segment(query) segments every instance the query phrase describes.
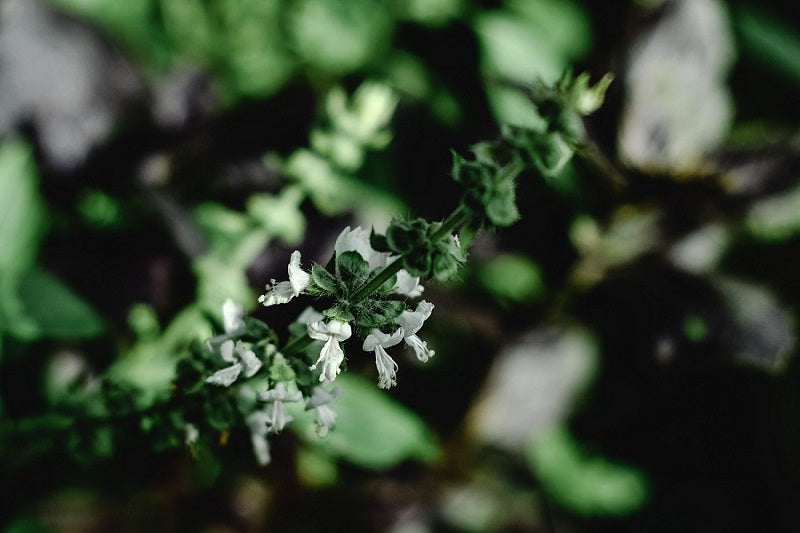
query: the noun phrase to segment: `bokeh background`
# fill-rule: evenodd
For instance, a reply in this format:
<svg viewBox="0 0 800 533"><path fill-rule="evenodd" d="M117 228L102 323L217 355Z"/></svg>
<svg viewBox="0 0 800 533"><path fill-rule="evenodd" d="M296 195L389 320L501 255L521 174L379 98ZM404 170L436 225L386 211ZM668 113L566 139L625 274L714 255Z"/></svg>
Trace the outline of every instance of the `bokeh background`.
<svg viewBox="0 0 800 533"><path fill-rule="evenodd" d="M393 532L796 531L800 518L800 372L796 359L800 212L800 23L790 2L700 0L1 0L0 19L0 522L5 531L386 531ZM245 430L218 434L191 450L145 414L97 428L66 416L103 391L104 401L147 405L169 391L176 363L213 332L223 299L231 297L281 332L304 306L259 309L255 298L271 278L283 279L291 250L324 265L340 230L350 224L385 226L391 216L445 217L459 202L459 189L450 181L451 148L465 155L473 142L495 138L502 124L542 127L535 108L515 86L556 79L566 70L615 75L604 107L587 120L588 148L554 178L525 174L519 180L520 221L508 230L471 234L470 259L456 283L427 285L425 297L437 306L423 333L437 355L424 366L398 352L398 386L385 394L374 386L374 366L356 344L350 345L338 428L322 441L299 429L272 438L273 463L257 466Z"/></svg>

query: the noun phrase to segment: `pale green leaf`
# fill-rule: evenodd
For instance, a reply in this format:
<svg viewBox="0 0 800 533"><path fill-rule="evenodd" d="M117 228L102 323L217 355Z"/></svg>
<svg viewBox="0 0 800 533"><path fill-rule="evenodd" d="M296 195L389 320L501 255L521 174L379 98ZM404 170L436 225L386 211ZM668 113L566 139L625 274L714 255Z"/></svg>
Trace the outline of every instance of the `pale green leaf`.
<svg viewBox="0 0 800 533"><path fill-rule="evenodd" d="M529 446L527 452L528 463L542 487L560 505L579 514L590 516L615 515L628 515L646 504L649 492L647 479L642 472L630 466L613 462L600 456L590 454L584 451L565 428L557 427L549 432L539 436Z"/></svg>
<svg viewBox="0 0 800 533"><path fill-rule="evenodd" d="M11 272L18 273L27 268L33 263L38 249L38 243L44 227L43 206L37 188L37 177L31 148L21 141L12 141L0 145L0 275Z"/></svg>
<svg viewBox="0 0 800 533"><path fill-rule="evenodd" d="M320 446L323 451L357 465L376 470L389 468L405 460L414 459L424 461L434 461L440 452L431 432L422 419L379 389L376 384L354 374L341 374L334 383L342 390L341 397L330 406L338 413L336 425L325 438L319 439L314 432L313 415L309 412L301 412L302 407L288 406L297 419L291 426L300 436Z"/></svg>
<svg viewBox="0 0 800 533"><path fill-rule="evenodd" d="M90 338L101 334L105 328L104 321L91 306L58 279L43 271L33 268L20 277L18 288L19 300L25 315L35 326L36 336L70 339Z"/></svg>

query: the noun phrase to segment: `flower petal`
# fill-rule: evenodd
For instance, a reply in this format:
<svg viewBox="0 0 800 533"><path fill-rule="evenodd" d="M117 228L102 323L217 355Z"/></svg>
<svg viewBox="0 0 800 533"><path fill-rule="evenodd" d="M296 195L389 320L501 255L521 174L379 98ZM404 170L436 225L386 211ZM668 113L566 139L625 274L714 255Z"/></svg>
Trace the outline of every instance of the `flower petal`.
<svg viewBox="0 0 800 533"><path fill-rule="evenodd" d="M434 307L434 305L424 300L419 302L415 311L403 311L400 316L396 319L396 323L404 329L405 335L407 337L416 334L425 322L430 316Z"/></svg>
<svg viewBox="0 0 800 533"><path fill-rule="evenodd" d="M379 377L378 386L382 389L388 389L395 385L396 385L396 375L398 368L397 363L390 357L382 346L378 345L375 349L376 365Z"/></svg>
<svg viewBox="0 0 800 533"><path fill-rule="evenodd" d="M295 419L290 415L281 401L274 401L267 409L267 416L266 426L268 431L274 433L282 431L288 423Z"/></svg>
<svg viewBox="0 0 800 533"><path fill-rule="evenodd" d="M335 387L329 391L324 389L322 386L317 386L313 388L311 397L308 399L305 410L307 410L331 403L337 400L341 395L341 388Z"/></svg>
<svg viewBox="0 0 800 533"><path fill-rule="evenodd" d="M260 393L258 395L258 399L262 401L271 401L294 402L299 401L302 397L302 393L298 391L291 393L288 390L284 382L279 382L274 388Z"/></svg>
<svg viewBox="0 0 800 533"><path fill-rule="evenodd" d="M435 355L435 351L429 349L426 342L422 340L416 335L411 335L404 339L407 345L413 349L419 361L426 362Z"/></svg>
<svg viewBox="0 0 800 533"><path fill-rule="evenodd" d="M334 337L330 336L321 350L320 355L316 363L311 366L311 370L315 370L318 365L322 362L322 368L320 377L320 381L328 380L332 382L341 371L340 366L344 359L344 353L340 345Z"/></svg>
<svg viewBox="0 0 800 533"><path fill-rule="evenodd" d="M265 306L271 306L286 303L296 296L293 285L290 281L281 281L283 282L276 283L268 288L267 292L259 297L258 301Z"/></svg>
<svg viewBox="0 0 800 533"><path fill-rule="evenodd" d="M288 268L289 280L290 284L291 284L294 296L298 296L301 292L307 288L310 282L310 274L302 270L300 265L301 255L299 251L294 251L291 256Z"/></svg>
<svg viewBox="0 0 800 533"><path fill-rule="evenodd" d="M219 347L219 352L223 360L229 363L237 363L236 359L234 356L235 346L232 340L228 339L222 343Z"/></svg>
<svg viewBox="0 0 800 533"><path fill-rule="evenodd" d="M324 315L309 305L297 318L295 321L304 324L308 324L319 321L323 320Z"/></svg>
<svg viewBox="0 0 800 533"><path fill-rule="evenodd" d="M373 329L364 341L362 348L365 351L371 351L379 347L388 348L398 344L404 339L404 332L402 328L398 328L394 333L390 334L384 333L377 329Z"/></svg>
<svg viewBox="0 0 800 533"><path fill-rule="evenodd" d="M237 341L236 346L236 352L240 359L244 367L244 373L246 377L251 377L262 367L262 363L256 356L254 352L246 348L241 341Z"/></svg>
<svg viewBox="0 0 800 533"><path fill-rule="evenodd" d="M351 336L352 330L349 323L337 320L331 320L328 322L318 321L307 324L308 335L315 340L327 341L329 337L333 337L340 341L345 340Z"/></svg>
<svg viewBox="0 0 800 533"><path fill-rule="evenodd" d="M348 225L340 234L337 238L334 247L334 251L337 257L348 251L355 251L366 261L372 266L372 260L377 259L379 253L372 249L370 242L370 231L362 228L359 226L352 230Z"/></svg>
<svg viewBox="0 0 800 533"><path fill-rule="evenodd" d="M418 276L411 276L406 270L402 269L396 273L396 282L393 288L394 293L406 296L410 298L415 298L421 296L425 288L419 283L420 279Z"/></svg>
<svg viewBox="0 0 800 533"><path fill-rule="evenodd" d="M224 331L228 335L233 335L239 333L245 326L243 319L244 312L243 307L229 298L223 303L222 310L222 315Z"/></svg>
<svg viewBox="0 0 800 533"><path fill-rule="evenodd" d="M235 382L242 370L242 366L239 362L220 370L209 376L206 380L207 383L228 387Z"/></svg>

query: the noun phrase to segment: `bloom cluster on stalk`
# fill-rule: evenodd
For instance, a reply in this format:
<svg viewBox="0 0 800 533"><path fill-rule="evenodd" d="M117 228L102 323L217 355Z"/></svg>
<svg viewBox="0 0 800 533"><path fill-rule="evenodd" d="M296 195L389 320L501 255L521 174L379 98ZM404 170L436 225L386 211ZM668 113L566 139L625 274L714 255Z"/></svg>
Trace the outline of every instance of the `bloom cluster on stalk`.
<svg viewBox="0 0 800 533"><path fill-rule="evenodd" d="M387 349L403 343L424 363L436 353L417 334L433 311L434 305L423 300L408 308L407 302L422 295L424 290L419 277L394 264L398 256L387 251L376 251L372 244L375 236L368 229L346 227L334 244L334 259L329 267L314 265L309 271L302 268L300 251L292 252L288 267L288 281L272 281L258 301L267 307L283 304L302 295L309 295L331 304L322 312L308 306L289 328L293 336L280 353L274 333L260 339L252 330L252 319L247 323L241 306L228 299L222 307L223 333L207 340L206 345L215 365L224 364L205 379L206 383L220 387L237 386L236 408L249 432L254 453L259 463L266 464L270 461L269 435L282 431L293 419L285 404L305 401L305 409L314 413L317 433L324 437L334 425L337 415L332 406L342 392L332 384L341 372L345 359L343 343L355 334L362 339L362 350L375 356L378 386L386 390L397 384L398 363L388 354ZM445 249L459 250L458 240L447 235ZM256 337L254 343L242 339Z"/></svg>
<svg viewBox="0 0 800 533"><path fill-rule="evenodd" d="M310 273L300 267L301 256L299 251L293 252L288 268L289 281L273 282L258 300L265 306L282 304L304 293L319 297L333 297L336 302L315 320L307 320L307 336L323 343L316 361L310 366L310 370L319 370L319 381L333 381L340 372L345 356L341 343L351 337L355 329L364 340L362 346L364 351L375 353L379 388L387 389L396 384L397 364L385 350L404 341L415 353L419 360L425 362L435 354L416 334L430 315L434 305L423 300L412 310L406 309L405 299L419 297L424 289L420 283L420 278L401 268L372 294L360 299L356 297L358 291L397 258L388 253L375 250L371 243L372 232L360 227L353 229L346 227L335 241L333 272L315 264Z"/></svg>
<svg viewBox="0 0 800 533"><path fill-rule="evenodd" d="M452 177L465 188L461 203L443 222L430 222L423 219L393 220L383 235L360 227L344 229L335 241L333 260L326 266L315 264L308 270L302 267L301 251L292 252L288 266L288 281L271 281L258 301L266 307L284 304L303 295L314 297L325 309L321 312L309 307L289 326L290 337L280 350L277 336L268 326L252 318L245 319L241 307L229 300L223 307L223 333L206 341L214 367L205 382L220 387L238 386L238 420L249 428L254 451L261 464L270 461L268 435L283 430L293 419L285 405L305 400L305 409L314 411L318 435L326 435L336 422L336 413L331 406L341 393L333 384L345 363L344 343L354 335L360 339L362 350L375 356L378 388L389 389L397 384L398 363L386 351L403 343L424 363L435 354L418 334L435 306L424 300L409 306L408 302L423 295L422 279L452 279L466 258L454 231L468 224L495 227L509 226L520 218L516 200L516 179L531 170L548 180L557 176L574 155L587 149L582 118L599 108L612 77L608 74L591 87L587 73L576 77L566 74L554 85L534 84L525 92L545 124L536 128L505 127L498 139L472 145L470 158L453 153ZM222 433L234 425L223 409L210 409L209 426ZM197 442L199 429L189 420L184 430L186 442ZM215 400L228 401L234 395L215 395Z"/></svg>

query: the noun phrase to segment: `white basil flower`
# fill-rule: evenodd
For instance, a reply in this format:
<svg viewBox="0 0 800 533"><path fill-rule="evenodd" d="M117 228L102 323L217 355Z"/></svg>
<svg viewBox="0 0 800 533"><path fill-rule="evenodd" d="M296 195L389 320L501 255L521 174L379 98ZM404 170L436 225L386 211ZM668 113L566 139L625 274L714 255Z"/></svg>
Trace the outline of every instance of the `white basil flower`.
<svg viewBox="0 0 800 533"><path fill-rule="evenodd" d="M198 442L199 438L199 431L195 425L191 423L186 423L184 427L184 442L186 446L191 448L195 446Z"/></svg>
<svg viewBox="0 0 800 533"><path fill-rule="evenodd" d="M307 288L310 283L310 274L302 269L300 265L301 257L300 252L296 250L292 253L288 267L289 281L283 281L276 283L273 279L271 286L267 286L267 292L259 297L258 301L265 306L269 306L286 303L298 295Z"/></svg>
<svg viewBox="0 0 800 533"><path fill-rule="evenodd" d="M396 345L403 340L404 333L402 328L398 328L394 333L390 334L384 333L374 328L364 341L362 349L366 351L374 351L379 378L378 384L379 388L388 389L396 384L396 373L398 369L398 365L388 354L385 349Z"/></svg>
<svg viewBox="0 0 800 533"><path fill-rule="evenodd" d="M313 322L307 325L308 335L313 339L326 342L321 350L318 360L311 366L311 370L315 370L319 364L322 364L322 369L320 377L320 381L328 380L332 382L340 372L340 366L344 359L344 352L339 343L349 338L352 333L349 323L336 320L332 320L326 323L322 321Z"/></svg>
<svg viewBox="0 0 800 533"><path fill-rule="evenodd" d="M256 356L254 352L246 348L240 340L235 343L229 339L222 343L219 347L219 353L223 360L231 364L227 367L220 370L207 378L207 382L213 384L227 387L231 385L238 379L239 375L243 372L246 377L251 377L261 368L262 363Z"/></svg>
<svg viewBox="0 0 800 533"><path fill-rule="evenodd" d="M308 324L319 321L324 319L324 315L312 307L308 305L295 320L295 322L298 322L302 324Z"/></svg>
<svg viewBox="0 0 800 533"><path fill-rule="evenodd" d="M340 388L335 388L329 391L320 386L313 388L312 394L306 405L305 410L309 410L314 409L318 436L322 437L326 436L330 429L334 427L337 414L329 405L337 400L341 394Z"/></svg>
<svg viewBox="0 0 800 533"><path fill-rule="evenodd" d="M220 345L226 341L237 338L245 333L244 312L243 307L229 298L223 303L222 310L222 317L224 333L213 337L207 340L207 345L209 349L216 350Z"/></svg>
<svg viewBox="0 0 800 533"><path fill-rule="evenodd" d="M397 272L397 280L393 288L393 292L410 298L415 298L421 296L425 288L419 283L421 279L417 276L411 276L406 270L402 269Z"/></svg>
<svg viewBox="0 0 800 533"><path fill-rule="evenodd" d="M431 315L434 305L426 301L420 301L415 311L403 311L400 316L396 319L396 323L403 329L404 340L407 345L413 349L418 359L422 362L426 362L435 355L435 351L429 349L426 342L422 340L415 334L420 330L424 323Z"/></svg>
<svg viewBox="0 0 800 533"><path fill-rule="evenodd" d="M267 435L268 431L267 426L268 415L264 411L258 410L250 414L246 419L246 423L251 433L251 442L257 461L262 466L268 464L271 460L269 443L267 439Z"/></svg>
<svg viewBox="0 0 800 533"><path fill-rule="evenodd" d="M268 432L275 433L282 431L287 424L294 419L287 411L284 405L285 402L296 402L302 400L302 394L298 391L290 394L283 382L276 384L275 388L262 392L258 393L258 399L269 404L266 409L263 410L267 415L265 422Z"/></svg>

